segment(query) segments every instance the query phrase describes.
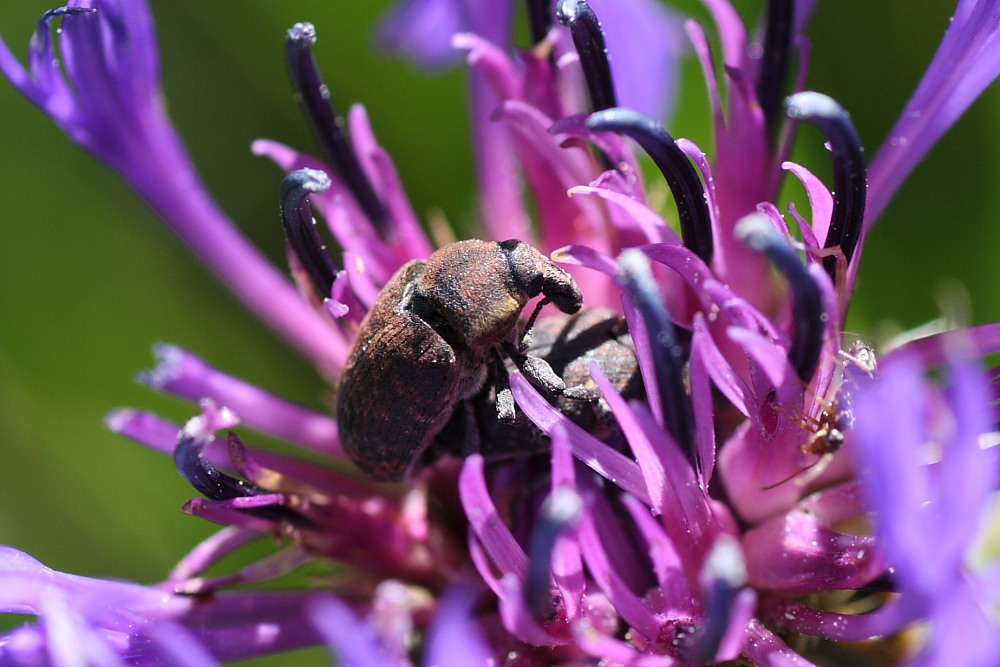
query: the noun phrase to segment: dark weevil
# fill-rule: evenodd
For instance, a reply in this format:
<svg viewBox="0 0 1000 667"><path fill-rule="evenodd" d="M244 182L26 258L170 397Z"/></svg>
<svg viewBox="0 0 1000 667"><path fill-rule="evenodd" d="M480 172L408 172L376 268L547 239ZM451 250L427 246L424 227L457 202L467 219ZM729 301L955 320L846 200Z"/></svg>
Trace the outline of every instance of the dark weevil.
<svg viewBox="0 0 1000 667"><path fill-rule="evenodd" d="M633 344L624 317L604 308L585 309L572 316L556 315L540 320L533 329L530 353L545 360L568 385L585 389L599 396L599 391L591 375L590 366L595 362L614 388L627 399L640 398L644 391ZM464 410L456 409L454 416L438 438L437 448L458 455L478 450L490 461L546 451L550 443L548 436L521 414L513 423L496 419L496 385L488 380L482 391L464 405ZM547 397L562 413L590 434L620 449L626 447L621 431L608 406L603 400L581 401L561 395ZM467 426L470 413L474 422L474 427Z"/></svg>
<svg viewBox="0 0 1000 667"><path fill-rule="evenodd" d="M582 307L582 296L573 278L532 247L520 241L489 242L476 240L453 243L436 251L427 261L414 260L401 267L383 288L362 324L342 377L337 400L337 417L343 449L365 475L375 480L398 481L421 464L422 454L432 445L461 405L456 422L462 426L449 425L449 433L460 431L489 450L499 447L501 439L492 429L514 424L514 402L507 381L506 358L521 372L574 419L611 420L599 410L580 410L565 401L594 402L598 393L582 385L589 380L588 349L565 348L560 358L559 325L539 326L539 339L532 345L532 326L541 306L553 302L563 313L575 313ZM607 361L607 368L631 364L630 378L636 370L630 342L622 349L623 322L604 311L586 317L587 326L562 323L563 339L592 329L591 351L608 342L614 351L602 356L627 356L628 362ZM540 294L544 296L521 332L517 324L527 301ZM547 356L572 384L568 385L540 355ZM437 449L455 449L447 443ZM484 404L492 414L484 414Z"/></svg>

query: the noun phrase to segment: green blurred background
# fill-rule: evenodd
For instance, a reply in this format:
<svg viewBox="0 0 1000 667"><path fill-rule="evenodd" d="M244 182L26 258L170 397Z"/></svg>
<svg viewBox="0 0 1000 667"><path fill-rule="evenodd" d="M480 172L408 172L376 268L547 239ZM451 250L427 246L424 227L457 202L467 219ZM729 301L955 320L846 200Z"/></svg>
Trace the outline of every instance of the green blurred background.
<svg viewBox="0 0 1000 667"><path fill-rule="evenodd" d="M182 422L194 412L189 405L153 393L131 381L134 373L151 365L150 345L158 340L181 344L234 374L318 408L325 388L313 369L247 313L113 175L78 149L8 85L0 80L0 206L0 542L24 549L55 569L154 583L213 526L178 511L191 492L167 459L108 432L101 423L106 411L119 405L149 408ZM283 262L283 236L277 216L278 171L266 160L251 156L247 147L254 138L268 137L311 149L314 143L289 92L282 52L283 32L296 21L309 20L318 26L317 54L335 98L343 110L352 102L365 103L380 139L394 157L418 214L440 208L454 224L469 225L474 211L462 71L430 78L373 51L370 32L387 2L245 0L238 2L154 1L169 109L209 188L241 228L276 262ZM1000 90L986 94L909 179L868 243L849 328L869 338L892 326L911 328L939 315L936 293L963 285L971 297L973 324L1000 320L999 187ZM950 0L881 0L827 0L813 17L810 87L832 95L850 110L871 157L894 121L934 51L955 4ZM673 133L709 146L704 87L697 66L687 62L679 116L669 124ZM16 54L23 54L37 17L52 4L47 0L0 3L0 32ZM800 141L814 146L796 157L821 173L829 172L818 134L803 134ZM674 3L702 18L705 11L693 0ZM757 15L757 1L735 3L749 16Z"/></svg>

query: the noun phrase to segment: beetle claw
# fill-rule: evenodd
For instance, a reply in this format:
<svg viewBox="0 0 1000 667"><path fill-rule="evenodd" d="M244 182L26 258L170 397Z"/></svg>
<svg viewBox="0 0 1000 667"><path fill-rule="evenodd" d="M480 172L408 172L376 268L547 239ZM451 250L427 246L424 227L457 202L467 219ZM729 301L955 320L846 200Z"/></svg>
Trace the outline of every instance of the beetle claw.
<svg viewBox="0 0 1000 667"><path fill-rule="evenodd" d="M566 387L562 394L564 396L569 399L589 402L593 402L599 399L600 395L597 391L581 386L573 386L571 387Z"/></svg>
<svg viewBox="0 0 1000 667"><path fill-rule="evenodd" d="M498 390L496 396L496 403L499 422L500 421L507 424L514 424L516 416L512 391L508 386Z"/></svg>

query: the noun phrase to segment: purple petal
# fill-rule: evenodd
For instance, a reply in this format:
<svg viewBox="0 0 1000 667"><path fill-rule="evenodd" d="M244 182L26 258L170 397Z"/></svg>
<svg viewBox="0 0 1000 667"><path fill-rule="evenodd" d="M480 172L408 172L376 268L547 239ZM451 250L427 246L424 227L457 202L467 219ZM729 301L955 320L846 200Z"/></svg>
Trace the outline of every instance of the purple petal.
<svg viewBox="0 0 1000 667"><path fill-rule="evenodd" d="M662 598L664 606L663 613L669 617L693 617L696 612L695 594L687 578L679 551L664 530L662 525L650 513L648 508L631 497L624 497L623 502L643 539L653 565L653 571L656 575L659 593Z"/></svg>
<svg viewBox="0 0 1000 667"><path fill-rule="evenodd" d="M747 556L751 584L756 588L777 590L794 594L805 594L813 592L859 588L868 583L884 571L885 564L876 554L875 540L871 537L849 535L836 532L810 512L797 509L775 517L745 532L742 543Z"/></svg>
<svg viewBox="0 0 1000 667"><path fill-rule="evenodd" d="M684 49L680 18L653 0L590 0L590 5L599 18L606 39L612 73L620 106L637 110L661 121L670 115L676 92L680 58Z"/></svg>
<svg viewBox="0 0 1000 667"><path fill-rule="evenodd" d="M168 224L218 277L267 323L326 370L332 371L343 366L348 350L325 317L320 315L303 299L288 280L238 230L207 192L166 113L159 85L159 69L151 14L145 1L95 0L96 13L65 17L60 35L60 50L63 55L67 81L54 79L58 64L38 81L50 84L51 91L23 90L36 103L51 92L53 96L42 106L73 139L99 159L109 164ZM0 65L16 81L24 82L24 75L5 47L0 53ZM35 67L53 68L52 60L35 63ZM52 108L52 101L67 104L69 108Z"/></svg>
<svg viewBox="0 0 1000 667"><path fill-rule="evenodd" d="M905 179L944 133L949 129L990 83L1000 75L1000 49L998 37L1000 30L1000 3L996 0L961 0L935 56L906 107L872 162L869 171L869 190L871 194L865 219L865 230L870 229Z"/></svg>
<svg viewBox="0 0 1000 667"><path fill-rule="evenodd" d="M855 403L858 456L868 472L864 488L878 519L879 544L890 564L894 566L904 591L911 590L931 600L947 598L977 534L987 498L996 485L997 471L989 464L993 457L980 447L980 434L991 432L992 396L982 372L966 363L952 365L949 391L943 394L935 391L924 380L923 369L916 357L901 354L880 365L880 376L874 387ZM935 466L927 465L927 446L936 447L941 461Z"/></svg>
<svg viewBox="0 0 1000 667"><path fill-rule="evenodd" d="M424 68L437 69L453 65L461 60L461 54L452 47L452 35L469 29L463 9L465 3L461 0L404 0L395 5L382 19L377 29L377 39L383 49L398 56L406 57Z"/></svg>
<svg viewBox="0 0 1000 667"><path fill-rule="evenodd" d="M174 583L184 582L197 576L229 554L254 541L260 539L260 534L233 526L227 526L200 543L175 566L167 581Z"/></svg>
<svg viewBox="0 0 1000 667"><path fill-rule="evenodd" d="M534 423L547 433L551 433L557 425L561 425L567 434L574 455L593 470L621 488L647 503L651 503L639 466L634 462L591 435L569 420L557 409L550 404L518 373L513 373L510 378L512 390L517 404Z"/></svg>
<svg viewBox="0 0 1000 667"><path fill-rule="evenodd" d="M500 608L500 615L505 628L515 637L524 642L538 646L556 646L568 643L567 639L553 636L534 619L530 610L525 602L525 595L520 579L512 575L506 575L501 579Z"/></svg>
<svg viewBox="0 0 1000 667"><path fill-rule="evenodd" d="M761 601L758 615L778 630L794 632L841 641L855 642L878 638L897 633L917 618L917 608L908 597L899 597L889 600L876 610L862 614L846 614L817 609L783 596L766 598Z"/></svg>
<svg viewBox="0 0 1000 667"><path fill-rule="evenodd" d="M892 350L883 357L886 362L897 356L916 356L924 367L931 368L943 365L954 356L956 351L967 349L976 357L1000 353L1000 322L938 333L908 342L896 350Z"/></svg>
<svg viewBox="0 0 1000 667"><path fill-rule="evenodd" d="M220 371L195 355L176 346L160 344L153 347L157 362L156 369L139 374L139 380L155 389L162 390L195 401L208 398L235 411L247 425L278 437L302 444L329 455L342 456L335 419L329 416L316 413Z"/></svg>
<svg viewBox="0 0 1000 667"><path fill-rule="evenodd" d="M518 543L506 524L501 520L487 488L484 476L484 462L481 455L473 455L465 459L459 481L459 488L463 507L470 523L470 528L476 535L502 574L513 574L522 579L528 568L528 559L524 550Z"/></svg>
<svg viewBox="0 0 1000 667"><path fill-rule="evenodd" d="M445 667L467 667L486 666L494 663L495 658L481 627L473 622L473 610L478 594L476 586L459 584L454 586L444 593L440 600L437 611L429 629L424 656L424 664Z"/></svg>
<svg viewBox="0 0 1000 667"><path fill-rule="evenodd" d="M746 637L743 648L745 657L753 664L759 667L817 667L812 663L806 660L799 654L791 649L755 618L750 624L746 631Z"/></svg>
<svg viewBox="0 0 1000 667"><path fill-rule="evenodd" d="M382 650L378 644L375 634L370 626L362 622L345 602L332 596L324 596L313 601L310 612L310 620L336 654L342 663L358 667L386 667Z"/></svg>
<svg viewBox="0 0 1000 667"><path fill-rule="evenodd" d="M640 599L628 586L622 577L621 572L611 560L600 535L594 518L588 513L584 518L578 530L580 545L587 567L595 581L627 623L648 639L658 638L662 619Z"/></svg>

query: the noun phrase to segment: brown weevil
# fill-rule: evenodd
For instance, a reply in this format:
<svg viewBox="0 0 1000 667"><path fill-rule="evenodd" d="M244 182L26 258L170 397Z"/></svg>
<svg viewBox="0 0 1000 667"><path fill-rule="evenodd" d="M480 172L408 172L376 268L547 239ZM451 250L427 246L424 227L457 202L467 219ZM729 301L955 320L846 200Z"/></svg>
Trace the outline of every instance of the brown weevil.
<svg viewBox="0 0 1000 667"><path fill-rule="evenodd" d="M413 260L401 267L384 286L360 326L359 335L348 358L337 396L336 414L343 449L364 474L377 481L398 481L419 464L420 456L451 418L456 406L479 393L492 371L496 389L496 420L512 423L515 410L503 358L508 358L535 385L551 396L561 395L578 400L594 400L593 391L567 385L542 358L527 354L533 322L542 306L553 302L563 313L575 313L582 307L582 295L573 278L534 248L518 240L499 242L470 240L450 244L433 253L427 261ZM518 332L518 320L528 300L543 295L522 333Z"/></svg>
<svg viewBox="0 0 1000 667"><path fill-rule="evenodd" d="M592 392L595 397L601 394L591 375L591 365L595 363L615 389L626 399L642 398L644 392L634 346L624 317L604 308L584 309L573 315L551 315L539 321L532 331L531 355L542 358L565 383ZM471 410L475 421L475 432L462 424L460 410L456 409L455 417L438 438L438 448L460 455L465 451L478 451L491 461L546 452L551 444L548 436L521 414L513 424L496 419L497 383L488 381L482 391L468 403L465 410ZM581 401L562 395L548 395L548 400L572 421L592 435L619 449L625 448L625 441L609 406L603 400Z"/></svg>

